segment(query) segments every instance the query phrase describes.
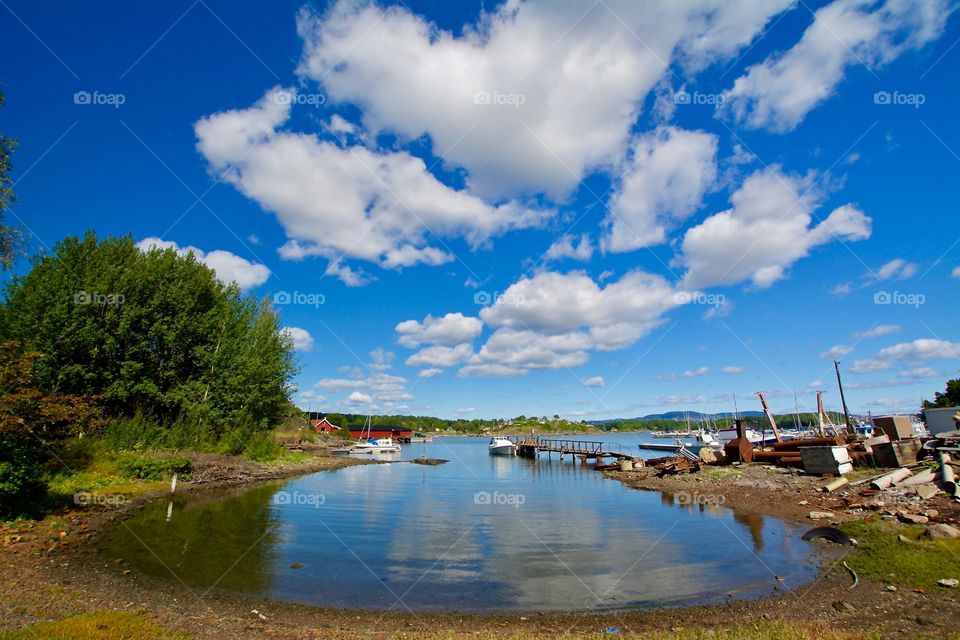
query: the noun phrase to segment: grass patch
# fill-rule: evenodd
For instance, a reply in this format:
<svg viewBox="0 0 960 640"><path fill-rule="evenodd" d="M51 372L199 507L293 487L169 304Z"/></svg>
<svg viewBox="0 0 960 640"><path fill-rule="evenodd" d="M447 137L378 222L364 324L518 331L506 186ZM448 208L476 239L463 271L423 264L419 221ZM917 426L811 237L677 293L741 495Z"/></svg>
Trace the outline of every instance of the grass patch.
<svg viewBox="0 0 960 640"><path fill-rule="evenodd" d="M841 527L848 535L858 541L858 548L847 562L857 573L888 583L927 590L936 590L940 594L957 596L955 591L938 587L937 581L944 578L960 578L960 540L930 540L920 537L924 530L922 526L905 527L873 518L867 520L847 523ZM904 535L911 542L901 542L897 535Z"/></svg>
<svg viewBox="0 0 960 640"><path fill-rule="evenodd" d="M189 640L192 635L163 628L144 614L137 612L98 611L71 616L55 622L42 622L22 629L4 632L0 632L0 640L71 640L79 638L94 640L127 640L133 638L145 640Z"/></svg>

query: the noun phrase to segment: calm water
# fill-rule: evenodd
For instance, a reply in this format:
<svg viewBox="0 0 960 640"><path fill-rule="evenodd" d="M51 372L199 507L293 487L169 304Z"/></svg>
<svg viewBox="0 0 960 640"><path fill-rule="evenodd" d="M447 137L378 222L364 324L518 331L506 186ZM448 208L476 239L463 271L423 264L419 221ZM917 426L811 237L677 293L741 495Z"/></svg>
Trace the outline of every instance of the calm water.
<svg viewBox="0 0 960 640"><path fill-rule="evenodd" d="M695 505L681 497L628 489L588 467L565 462L488 456L485 438L443 438L427 444L404 445L402 460L423 455L451 460L434 468L404 463L353 467L240 490L176 500L171 521L166 520L167 503L154 503L112 531L101 544L107 556L124 559L141 572L172 579L171 572L195 589L223 588L307 604L356 608L412 610L584 610L704 602L732 597L753 597L795 587L813 579L818 566L813 547L800 540L803 528L762 516L738 514L720 505ZM601 438L634 452L638 435L612 434Z"/></svg>

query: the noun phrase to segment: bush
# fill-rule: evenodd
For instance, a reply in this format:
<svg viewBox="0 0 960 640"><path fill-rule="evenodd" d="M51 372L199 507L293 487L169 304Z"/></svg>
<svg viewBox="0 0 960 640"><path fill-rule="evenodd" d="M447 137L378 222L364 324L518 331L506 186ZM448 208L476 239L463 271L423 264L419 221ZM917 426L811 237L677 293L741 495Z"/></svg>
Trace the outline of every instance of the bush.
<svg viewBox="0 0 960 640"><path fill-rule="evenodd" d="M35 512L41 500L46 495L46 486L44 480L44 457L43 446L39 441L14 432L8 432L0 437L0 517L7 518Z"/></svg>
<svg viewBox="0 0 960 640"><path fill-rule="evenodd" d="M148 458L128 458L121 461L120 465L122 470L128 477L147 480L163 480L177 473L182 478L187 478L192 470L191 461L185 458L164 458L160 459Z"/></svg>
<svg viewBox="0 0 960 640"><path fill-rule="evenodd" d="M107 427L104 436L104 440L111 449L119 450L142 451L162 445L167 431L155 422L138 413L130 418L123 418L112 421Z"/></svg>
<svg viewBox="0 0 960 640"><path fill-rule="evenodd" d="M283 450L283 446L269 433L259 432L252 435L247 442L243 450L243 455L252 461L263 462L277 458Z"/></svg>

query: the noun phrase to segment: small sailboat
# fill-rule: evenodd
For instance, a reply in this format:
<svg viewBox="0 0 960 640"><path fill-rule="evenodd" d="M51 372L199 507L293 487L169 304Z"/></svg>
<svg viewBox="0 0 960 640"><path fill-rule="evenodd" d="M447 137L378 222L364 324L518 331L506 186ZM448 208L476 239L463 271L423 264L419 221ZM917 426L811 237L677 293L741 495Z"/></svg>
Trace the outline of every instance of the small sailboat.
<svg viewBox="0 0 960 640"><path fill-rule="evenodd" d="M500 436L494 436L491 440L488 446L488 451L490 455L505 456L511 456L515 455L516 449L516 445L508 438Z"/></svg>
<svg viewBox="0 0 960 640"><path fill-rule="evenodd" d="M347 447L336 449L331 452L335 455L368 455L384 453L397 453L401 451L400 445L393 442L393 438L389 437L374 439L370 437L372 426L372 417L368 415L361 433L360 437L357 442Z"/></svg>

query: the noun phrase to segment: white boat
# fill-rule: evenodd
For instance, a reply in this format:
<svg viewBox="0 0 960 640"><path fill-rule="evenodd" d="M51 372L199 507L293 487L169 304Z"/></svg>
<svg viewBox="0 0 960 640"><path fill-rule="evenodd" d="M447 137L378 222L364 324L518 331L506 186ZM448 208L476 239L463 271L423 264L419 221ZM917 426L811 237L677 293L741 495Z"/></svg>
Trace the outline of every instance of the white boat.
<svg viewBox="0 0 960 640"><path fill-rule="evenodd" d="M718 430L715 435L719 442L718 444L721 446L729 442L737 437L737 427L729 427L727 428ZM762 433L751 428L745 428L745 435L750 442L754 444L759 444L763 442L764 436Z"/></svg>
<svg viewBox="0 0 960 640"><path fill-rule="evenodd" d="M510 456L515 455L516 449L516 445L509 439L504 437L496 436L491 439L488 449L490 455L505 456Z"/></svg>
<svg viewBox="0 0 960 640"><path fill-rule="evenodd" d="M347 447L336 449L331 452L335 455L369 455L385 453L396 453L401 451L400 444L394 443L391 437L375 439L370 438L371 428L371 418L368 416L359 440L355 443Z"/></svg>
<svg viewBox="0 0 960 640"><path fill-rule="evenodd" d="M673 451L678 451L683 448L694 453L699 453L704 447L722 447L722 443L711 433L704 431L692 432L691 437L685 438L676 438L675 442L671 444L651 443L639 443L638 447L642 450Z"/></svg>

